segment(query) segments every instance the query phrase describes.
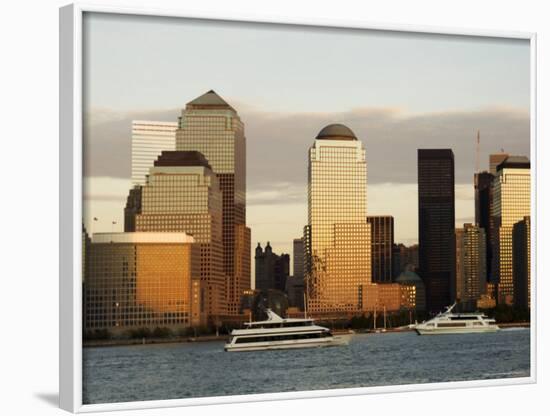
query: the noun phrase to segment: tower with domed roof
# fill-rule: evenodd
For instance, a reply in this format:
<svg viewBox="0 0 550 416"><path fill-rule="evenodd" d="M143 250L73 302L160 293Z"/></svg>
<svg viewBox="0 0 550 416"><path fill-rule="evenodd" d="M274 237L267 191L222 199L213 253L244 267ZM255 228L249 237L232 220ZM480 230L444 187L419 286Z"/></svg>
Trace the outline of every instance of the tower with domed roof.
<svg viewBox="0 0 550 416"><path fill-rule="evenodd" d="M370 224L367 223L367 175L366 152L364 146L351 129L342 124L332 124L323 128L318 134L309 151L308 176L308 224L304 232L306 256L306 286L308 311L316 314L331 313L354 313L362 310L362 292L371 282Z"/></svg>

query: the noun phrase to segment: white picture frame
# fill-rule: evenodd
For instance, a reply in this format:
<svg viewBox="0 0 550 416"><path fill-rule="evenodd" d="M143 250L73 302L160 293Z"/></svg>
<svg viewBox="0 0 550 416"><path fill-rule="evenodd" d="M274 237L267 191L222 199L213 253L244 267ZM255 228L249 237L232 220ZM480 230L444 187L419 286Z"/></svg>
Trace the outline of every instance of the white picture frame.
<svg viewBox="0 0 550 416"><path fill-rule="evenodd" d="M537 177L536 130L536 34L525 32L504 32L410 25L397 25L366 22L312 19L280 18L258 15L199 13L193 11L96 5L83 3L76 3L61 8L59 13L60 25L59 47L60 51L60 201L60 230L60 277L59 292L60 300L59 377L60 407L68 411L78 413L127 409L140 409L289 399L357 395L457 388L535 383L537 379L536 369L537 315L537 292L536 231L537 227L536 194ZM531 257L532 273L531 296L533 306L531 310L531 373L529 377L495 380L486 380L356 388L285 393L278 393L134 402L82 405L82 289L81 284L82 238L81 234L82 198L82 29L83 16L85 12L159 16L231 21L332 27L471 36L486 36L522 39L530 41L531 101L530 115L532 178L532 232Z"/></svg>

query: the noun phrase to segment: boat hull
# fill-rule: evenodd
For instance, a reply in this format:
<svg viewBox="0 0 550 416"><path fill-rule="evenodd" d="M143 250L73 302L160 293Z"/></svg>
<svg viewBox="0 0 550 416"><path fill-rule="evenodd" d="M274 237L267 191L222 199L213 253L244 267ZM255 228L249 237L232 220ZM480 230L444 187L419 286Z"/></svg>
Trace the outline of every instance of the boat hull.
<svg viewBox="0 0 550 416"><path fill-rule="evenodd" d="M340 335L329 338L321 339L287 340L283 341L260 342L235 344L233 343L225 345L224 349L228 352L241 352L250 351L273 350L293 349L326 347L348 345L351 335Z"/></svg>
<svg viewBox="0 0 550 416"><path fill-rule="evenodd" d="M422 328L416 327L415 329L418 335L431 335L454 334L477 333L486 333L497 332L500 328L494 324L490 326L480 327L451 328Z"/></svg>

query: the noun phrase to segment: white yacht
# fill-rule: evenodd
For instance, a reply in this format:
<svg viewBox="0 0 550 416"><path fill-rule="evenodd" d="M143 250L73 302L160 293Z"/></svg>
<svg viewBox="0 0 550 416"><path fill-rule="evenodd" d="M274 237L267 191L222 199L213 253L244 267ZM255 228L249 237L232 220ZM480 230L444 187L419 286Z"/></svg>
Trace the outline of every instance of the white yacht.
<svg viewBox="0 0 550 416"><path fill-rule="evenodd" d="M225 346L225 351L246 351L301 348L347 345L350 335L333 336L329 329L321 326L315 325L313 319L286 319L282 318L271 310L267 308L266 312L268 316L268 320L245 323L246 328L233 330L229 341Z"/></svg>
<svg viewBox="0 0 550 416"><path fill-rule="evenodd" d="M419 335L451 334L472 333L494 332L500 330L494 319L490 319L485 315L481 313L453 313L452 310L456 303L448 307L446 311L441 313L429 320L413 326Z"/></svg>

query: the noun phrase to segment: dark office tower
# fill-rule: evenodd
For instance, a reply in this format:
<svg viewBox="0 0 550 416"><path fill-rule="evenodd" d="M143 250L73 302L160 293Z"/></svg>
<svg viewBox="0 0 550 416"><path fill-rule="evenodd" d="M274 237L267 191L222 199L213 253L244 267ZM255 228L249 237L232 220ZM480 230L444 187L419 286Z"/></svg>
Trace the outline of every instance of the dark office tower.
<svg viewBox="0 0 550 416"><path fill-rule="evenodd" d="M124 232L135 232L135 227L136 215L141 214L141 208L142 186L137 185L130 189L126 204L124 211Z"/></svg>
<svg viewBox="0 0 550 416"><path fill-rule="evenodd" d="M299 278L303 279L304 273L304 242L303 238L297 238L293 240L293 275L295 278Z"/></svg>
<svg viewBox="0 0 550 416"><path fill-rule="evenodd" d="M485 241L486 261L486 281L491 281L491 269L492 257L491 238L490 240L492 224L491 215L492 187L492 182L494 175L485 171L474 174L475 198L475 222L477 226L484 229L486 237Z"/></svg>
<svg viewBox="0 0 550 416"><path fill-rule="evenodd" d="M304 306L304 260L305 262L304 253L304 238L297 238L293 240L293 275L287 279L286 289L289 305L303 310Z"/></svg>
<svg viewBox="0 0 550 416"><path fill-rule="evenodd" d="M426 286L427 310L434 312L439 311L454 302L455 292L455 209L454 186L454 156L451 149L418 149L418 184L419 218L419 264L420 274Z"/></svg>
<svg viewBox="0 0 550 416"><path fill-rule="evenodd" d="M512 238L514 289L514 306L522 308L530 308L530 232L530 216L526 216L523 220L514 224Z"/></svg>
<svg viewBox="0 0 550 416"><path fill-rule="evenodd" d="M256 249L255 258L256 282L255 289L265 292L269 290L278 290L284 293L289 273L290 256L287 254L278 255L273 252L269 242L268 241L264 252L259 242Z"/></svg>
<svg viewBox="0 0 550 416"><path fill-rule="evenodd" d="M225 293L228 314L233 315L239 313L242 288L250 288L250 268L242 267L250 255L250 246L244 243L250 239L250 230L246 225L246 141L244 133L244 126L236 111L215 92L211 90L188 103L182 113L176 133L176 151L198 151L205 156L217 177L223 197L223 215L222 219L223 241L223 265L226 283Z"/></svg>
<svg viewBox="0 0 550 416"><path fill-rule="evenodd" d="M367 216L367 221L371 226L371 259L372 283L388 283L392 281L392 250L394 239L394 218L391 216Z"/></svg>

